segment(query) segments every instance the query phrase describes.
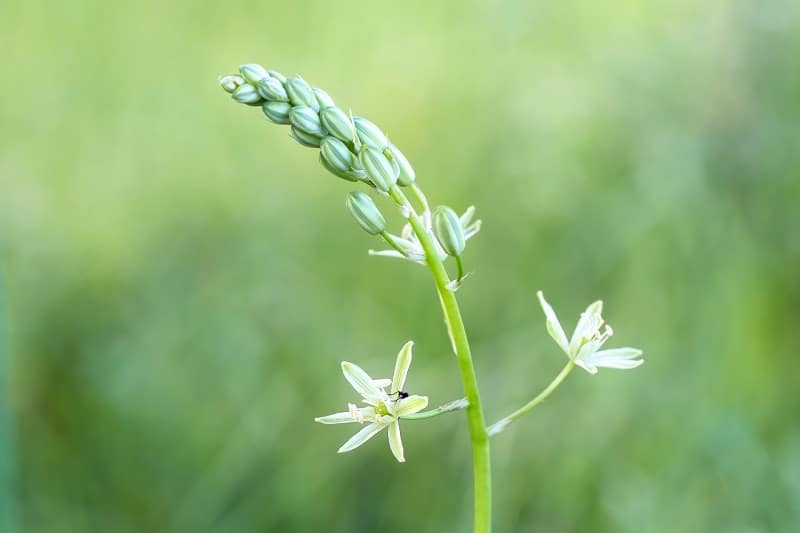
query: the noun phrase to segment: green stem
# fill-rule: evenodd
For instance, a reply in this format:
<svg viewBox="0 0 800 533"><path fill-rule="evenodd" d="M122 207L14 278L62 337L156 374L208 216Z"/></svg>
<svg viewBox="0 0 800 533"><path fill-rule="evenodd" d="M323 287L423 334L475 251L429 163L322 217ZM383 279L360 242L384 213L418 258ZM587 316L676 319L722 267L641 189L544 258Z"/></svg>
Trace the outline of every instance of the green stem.
<svg viewBox="0 0 800 533"><path fill-rule="evenodd" d="M469 404L465 397L462 399L453 401L433 409L403 416L400 419L407 420L418 420L431 418L446 413L458 410L465 409Z"/></svg>
<svg viewBox="0 0 800 533"><path fill-rule="evenodd" d="M491 533L491 479L489 438L486 428L478 386L466 331L455 294L447 288L450 281L444 266L438 256L431 235L422 223L408 200L398 187L394 186L389 192L396 203L410 210L409 222L414 230L425 253L428 266L432 273L439 295L445 319L457 359L465 394L469 404L466 410L472 447L474 494L474 533Z"/></svg>
<svg viewBox="0 0 800 533"><path fill-rule="evenodd" d="M457 265L457 281L460 283L464 276L464 267L463 260L461 255L459 255L455 257L455 258Z"/></svg>
<svg viewBox="0 0 800 533"><path fill-rule="evenodd" d="M506 417L497 422L488 428L488 432L489 436L493 436L505 430L512 422L526 414L545 400L566 378L575 367L575 363L570 360L562 370L544 390L529 402L522 407Z"/></svg>

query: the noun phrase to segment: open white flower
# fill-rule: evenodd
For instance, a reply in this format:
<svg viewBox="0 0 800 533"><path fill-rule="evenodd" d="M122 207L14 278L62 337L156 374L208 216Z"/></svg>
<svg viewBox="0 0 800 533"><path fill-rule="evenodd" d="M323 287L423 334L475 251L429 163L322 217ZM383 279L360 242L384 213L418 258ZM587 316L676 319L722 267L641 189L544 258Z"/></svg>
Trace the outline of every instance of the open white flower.
<svg viewBox="0 0 800 533"><path fill-rule="evenodd" d="M399 421L401 417L419 412L428 405L428 397L407 394L403 389L412 358L413 341L409 341L401 349L398 355L392 379L372 379L365 371L355 364L344 361L342 365L343 374L348 381L361 396L367 407L359 407L354 404L348 404L348 411L316 418L315 421L325 424L358 423L367 425L353 436L339 448L338 453L348 452L360 446L383 429L388 428L390 450L399 462L405 462L403 446L400 433ZM385 387L391 387L390 393L385 392Z"/></svg>
<svg viewBox="0 0 800 533"><path fill-rule="evenodd" d="M407 223L402 230L400 236L387 234L404 253L394 249L377 251L369 250L370 255L400 258L409 260L426 266L425 253L420 242L411 225ZM470 206L459 218L465 241L471 238L481 230L481 220L472 221L475 211L474 206ZM447 259L447 254L436 238L432 239L439 261ZM428 232L432 234L432 221L430 213L426 212L423 218L423 224Z"/></svg>
<svg viewBox="0 0 800 533"><path fill-rule="evenodd" d="M641 350L628 347L600 350L601 347L609 337L613 335L613 330L608 325L601 331L604 321L601 316L603 301L597 301L588 306L585 312L581 315L573 335L569 341L553 309L544 298L542 291L538 291L537 295L546 317L546 327L549 334L570 359L576 364L592 374L596 374L599 367L626 369L635 368L643 363Z"/></svg>

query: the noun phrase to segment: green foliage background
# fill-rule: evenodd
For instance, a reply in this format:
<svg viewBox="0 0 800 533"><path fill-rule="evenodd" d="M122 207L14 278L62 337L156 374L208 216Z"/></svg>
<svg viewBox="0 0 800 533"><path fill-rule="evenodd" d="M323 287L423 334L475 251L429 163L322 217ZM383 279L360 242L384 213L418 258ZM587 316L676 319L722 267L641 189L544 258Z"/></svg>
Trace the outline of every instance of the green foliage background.
<svg viewBox="0 0 800 533"><path fill-rule="evenodd" d="M38 532L467 531L470 518L470 475L465 420L459 415L403 424L408 464L397 465L382 437L343 457L334 453L353 428L316 426L311 419L344 406L353 396L338 367L345 357L377 375L389 373L397 350L410 337L418 342L408 389L429 394L434 405L460 396L460 384L428 273L421 267L365 255L377 243L354 225L342 206L349 185L324 172L313 151L301 147L254 109L234 104L216 84L216 76L251 61L304 77L382 127L410 158L431 199L460 209L475 203L485 228L468 246L466 261L474 276L460 293L490 421L501 417L543 387L565 361L546 334L534 291L543 289L570 329L586 303L603 297L616 344L644 347L647 363L633 372L575 373L544 406L493 442L497 532L789 532L800 524L800 341L800 208L800 4L791 0L656 0L648 2L352 2L10 1L0 7L3 96L0 102L0 316L5 317L0 342L0 531Z"/></svg>

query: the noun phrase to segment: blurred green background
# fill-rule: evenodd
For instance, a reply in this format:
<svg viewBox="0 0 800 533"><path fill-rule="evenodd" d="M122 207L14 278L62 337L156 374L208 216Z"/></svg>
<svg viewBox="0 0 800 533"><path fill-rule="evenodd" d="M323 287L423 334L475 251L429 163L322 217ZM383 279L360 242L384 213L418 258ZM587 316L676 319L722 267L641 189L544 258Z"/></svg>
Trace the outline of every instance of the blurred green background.
<svg viewBox="0 0 800 533"><path fill-rule="evenodd" d="M350 455L334 453L354 428L314 425L313 417L341 409L354 395L339 371L339 360L354 360L374 375L389 374L397 349L410 337L417 343L408 389L441 404L462 394L428 273L422 267L365 255L377 243L355 226L342 206L350 185L324 172L314 151L300 147L256 109L234 104L216 84L216 77L250 61L303 77L381 126L411 159L430 198L461 210L474 203L485 226L466 251L472 277L460 294L490 422L520 405L547 383L565 361L547 334L534 291L542 288L570 330L588 302L603 297L606 317L618 333L610 343L643 347L647 364L632 372L575 373L545 405L493 442L497 532L790 532L800 524L800 206L800 4L793 0L656 0L648 2L291 2L11 1L0 6L3 96L0 108L0 532L462 532L470 529L471 478L465 420L461 414L402 425L408 463L396 464L382 435Z"/></svg>

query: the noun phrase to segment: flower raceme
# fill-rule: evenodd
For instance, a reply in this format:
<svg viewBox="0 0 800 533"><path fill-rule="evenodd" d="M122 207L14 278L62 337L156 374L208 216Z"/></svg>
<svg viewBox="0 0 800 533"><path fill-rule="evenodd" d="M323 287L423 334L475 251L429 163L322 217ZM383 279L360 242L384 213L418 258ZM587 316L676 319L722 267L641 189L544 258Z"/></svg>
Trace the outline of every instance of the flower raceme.
<svg viewBox="0 0 800 533"><path fill-rule="evenodd" d="M581 315L572 337L569 341L552 307L544 298L542 291L538 291L537 296L546 317L546 327L548 332L562 350L574 363L592 374L596 374L599 367L622 369L631 369L643 364L642 350L628 347L600 350L607 339L613 335L613 330L609 325L605 324L601 315L602 309L602 301L597 301L589 305Z"/></svg>
<svg viewBox="0 0 800 533"><path fill-rule="evenodd" d="M413 341L409 341L402 348L398 354L392 379L372 379L365 371L355 364L346 361L341 364L344 376L362 398L362 402L368 405L364 408L350 403L347 411L316 418L316 422L327 424L358 423L366 425L339 448L338 453L347 452L359 447L382 430L388 427L388 437L390 449L398 462L405 462L403 446L400 433L399 418L422 411L428 404L428 397L408 394L402 391L412 359ZM391 387L390 394L385 391L385 387Z"/></svg>

